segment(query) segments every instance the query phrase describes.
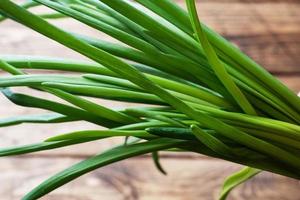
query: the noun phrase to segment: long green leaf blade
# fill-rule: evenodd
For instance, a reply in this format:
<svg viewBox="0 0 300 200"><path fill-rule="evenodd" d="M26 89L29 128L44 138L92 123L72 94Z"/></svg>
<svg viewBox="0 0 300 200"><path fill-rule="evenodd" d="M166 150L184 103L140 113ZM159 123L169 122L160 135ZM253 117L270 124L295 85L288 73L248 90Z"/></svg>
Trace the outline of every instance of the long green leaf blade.
<svg viewBox="0 0 300 200"><path fill-rule="evenodd" d="M29 107L39 108L51 111L65 115L79 120L83 120L96 124L106 127L113 127L120 126L121 124L113 122L113 121L102 118L89 113L83 110L70 106L52 101L39 98L31 96L18 93L11 92L9 89L5 89L1 91L9 100L18 105Z"/></svg>
<svg viewBox="0 0 300 200"><path fill-rule="evenodd" d="M219 200L225 200L227 197L230 191L239 185L246 181L250 179L254 176L261 172L261 170L253 168L247 167L246 167L241 170L233 174L227 178L224 182L221 194L219 198Z"/></svg>
<svg viewBox="0 0 300 200"><path fill-rule="evenodd" d="M197 38L202 45L204 51L207 57L208 61L218 77L227 89L232 96L244 111L245 113L249 114L256 115L256 112L252 106L248 101L247 99L234 82L219 59L213 48L210 44L205 32L203 31L201 23L199 21L197 11L195 5L195 1L193 0L186 0L190 16L190 19L192 23L194 31L197 37Z"/></svg>
<svg viewBox="0 0 300 200"><path fill-rule="evenodd" d="M192 132L198 140L217 153L226 157L234 157L234 155L235 153L225 144L223 142L212 135L203 130L196 125L192 125L191 128Z"/></svg>
<svg viewBox="0 0 300 200"><path fill-rule="evenodd" d="M0 119L0 127L2 127L16 125L24 123L60 123L74 121L78 120L78 119L54 113L48 113L50 114L31 115L19 116L6 118Z"/></svg>
<svg viewBox="0 0 300 200"><path fill-rule="evenodd" d="M46 140L48 142L58 141L69 140L81 139L90 138L109 137L129 136L143 138L151 139L152 138L156 138L145 131L141 130L135 130L137 131L132 130L128 131L122 130L87 130L85 131L79 131L60 135L51 137Z"/></svg>
<svg viewBox="0 0 300 200"><path fill-rule="evenodd" d="M102 139L101 137L99 138L88 138L77 140L69 140L50 142L44 142L33 144L26 145L14 147L6 148L0 148L0 157L8 156L12 156L25 154L48 150L65 147L68 146L83 143L93 141L98 139Z"/></svg>
<svg viewBox="0 0 300 200"><path fill-rule="evenodd" d="M175 147L183 141L163 139L158 139L147 142L130 145L123 146L112 149L105 152L101 154L83 161L57 174L45 181L41 184L35 188L22 199L25 200L34 200L39 198L61 186L73 180L78 177L83 175L91 171L110 164L121 160L155 151L162 150L170 148Z"/></svg>

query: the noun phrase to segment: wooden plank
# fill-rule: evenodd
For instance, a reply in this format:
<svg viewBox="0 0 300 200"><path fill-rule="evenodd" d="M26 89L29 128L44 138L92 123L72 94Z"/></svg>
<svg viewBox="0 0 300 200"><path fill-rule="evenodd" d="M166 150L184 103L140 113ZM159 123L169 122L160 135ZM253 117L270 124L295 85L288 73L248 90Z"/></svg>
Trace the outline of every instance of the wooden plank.
<svg viewBox="0 0 300 200"><path fill-rule="evenodd" d="M300 4L296 3L290 3L266 2L258 4L239 2L222 2L209 1L200 3L198 7L201 19L211 27L239 46L248 55L274 73L291 73L295 71L300 72L299 62L300 64L300 41L299 37L300 33ZM0 46L5 48L0 48L0 54L23 54L52 56L61 57L62 54L67 58L76 58L85 59L80 55L36 33L10 21L6 21L0 24L1 31L0 34ZM52 22L69 30L79 30L84 34L110 40L112 39L94 30L72 20L63 20Z"/></svg>
<svg viewBox="0 0 300 200"><path fill-rule="evenodd" d="M41 199L46 200L65 200L69 199L76 200L91 200L106 199L117 200L121 199L132 200L152 200L156 199L169 200L201 199L210 200L216 199L222 182L226 176L240 168L240 166L226 162L215 160L203 160L199 159L195 160L183 159L179 160L173 159L163 159L162 162L168 172L168 176L161 175L154 167L150 159L145 159L135 158L115 164L109 166L95 171L76 180L55 191L48 196ZM5 199L14 200L19 199L32 188L50 176L78 161L77 159L47 159L39 158L33 159L11 158L11 159L0 159L0 182L6 184L1 184L0 189L1 198ZM265 172L245 184L234 191L229 199L234 200L264 199L265 200L296 200L299 193L299 182L295 180L271 174Z"/></svg>
<svg viewBox="0 0 300 200"><path fill-rule="evenodd" d="M240 48L244 52L250 57L268 70L274 74L294 74L300 72L299 62L300 64L300 56L298 56L300 52L300 37L299 39L300 31L299 34L284 34L273 36L269 34L260 35L240 36L232 36L228 35L226 37Z"/></svg>
<svg viewBox="0 0 300 200"><path fill-rule="evenodd" d="M298 64L300 61L299 53L300 53L299 37L300 33L300 13L298 12L300 7L299 1L296 3L290 3L275 1L268 2L262 1L258 3L251 1L228 1L232 3L225 1L209 1L205 2L199 1L198 6L199 15L203 22L204 22L226 38L227 38L237 45L248 55L267 69L275 73L287 72L291 73L295 71L299 72L300 68ZM182 6L185 4L181 1Z"/></svg>
<svg viewBox="0 0 300 200"><path fill-rule="evenodd" d="M201 20L223 35L246 35L273 34L278 33L276 34L298 33L300 28L299 27L299 4L271 3L261 3L261 4L238 2L229 4L225 2L217 2L212 1L208 2L197 4L197 8Z"/></svg>
<svg viewBox="0 0 300 200"><path fill-rule="evenodd" d="M292 90L297 93L299 93L300 91L300 76L298 75L293 75L295 76L291 75L293 76L279 76L279 79Z"/></svg>

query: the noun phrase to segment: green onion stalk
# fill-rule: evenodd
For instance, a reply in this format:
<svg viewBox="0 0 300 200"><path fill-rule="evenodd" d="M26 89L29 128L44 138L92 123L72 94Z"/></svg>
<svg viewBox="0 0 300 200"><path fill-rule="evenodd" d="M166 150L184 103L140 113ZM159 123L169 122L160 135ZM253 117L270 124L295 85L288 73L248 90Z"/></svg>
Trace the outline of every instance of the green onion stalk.
<svg viewBox="0 0 300 200"><path fill-rule="evenodd" d="M159 161L159 152L166 151L172 153L193 152L236 163L246 166L242 170L232 175L225 180L219 199L225 199L233 188L263 171L267 171L300 180L300 98L262 67L217 33L201 22L198 15L194 0L186 0L187 11L170 0L151 1L147 0L130 1L126 0L32 0L20 5L10 0L2 0L0 6L0 21L11 19L57 42L89 59L90 61L76 60L38 56L0 56L0 68L10 74L0 79L1 93L16 105L47 110L48 114L39 114L1 118L0 127L12 126L24 123L65 123L75 121L89 122L99 126L99 129L79 131L57 135L35 144L0 149L0 156L11 156L43 151L116 137L124 137L125 143L82 161L56 174L43 182L22 198L25 200L38 199L69 182L85 174L104 166L136 156L151 153L155 165L161 173L166 173ZM58 20L62 18L71 18L114 38L117 42L106 41L102 39L85 35L78 30L66 30L62 27L53 25L50 20ZM143 103L136 106L117 110L100 104L87 97L112 100L118 102ZM38 96L12 91L18 87L24 87L53 95L64 101L51 100L42 95ZM47 7L52 13L35 14L31 7ZM31 73L25 73L29 68ZM44 73L32 73L38 71Z"/></svg>

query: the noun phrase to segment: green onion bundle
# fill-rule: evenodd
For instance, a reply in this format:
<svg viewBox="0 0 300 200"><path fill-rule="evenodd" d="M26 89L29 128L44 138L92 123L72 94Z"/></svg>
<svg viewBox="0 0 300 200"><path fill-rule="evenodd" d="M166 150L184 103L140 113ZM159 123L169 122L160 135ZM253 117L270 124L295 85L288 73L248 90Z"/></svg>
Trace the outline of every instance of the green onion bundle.
<svg viewBox="0 0 300 200"><path fill-rule="evenodd" d="M91 62L75 60L25 56L0 56L0 68L13 75L0 78L1 92L13 103L26 107L40 108L51 112L43 115L17 116L0 120L0 127L28 123L61 123L75 121L84 121L99 125L99 130L88 130L63 134L48 138L40 143L10 148L0 149L0 156L17 155L42 151L115 137L125 137L126 143L87 159L55 175L42 183L25 196L24 200L36 199L75 179L80 176L106 165L135 156L152 153L154 162L158 169L165 173L159 162L159 151L186 152L194 152L226 160L248 166L226 179L219 199L225 199L231 189L264 170L300 180L300 98L274 77L221 36L199 21L194 0L186 0L187 12L171 0L86 0L39 0L29 1L22 5L18 5L9 0L2 0L0 6L0 22L9 18L89 58ZM74 32L53 25L46 20L61 17L72 18L119 41L115 43L84 35L80 31ZM122 102L143 103L139 106L120 110L115 110L94 102L86 97L92 97ZM24 87L52 94L62 99L65 103L11 91L15 87ZM52 9L53 13L35 14L27 9L38 6L44 6ZM28 69L46 71L42 74L30 74L23 72ZM58 71L73 72L62 74ZM50 70L57 72L46 74Z"/></svg>

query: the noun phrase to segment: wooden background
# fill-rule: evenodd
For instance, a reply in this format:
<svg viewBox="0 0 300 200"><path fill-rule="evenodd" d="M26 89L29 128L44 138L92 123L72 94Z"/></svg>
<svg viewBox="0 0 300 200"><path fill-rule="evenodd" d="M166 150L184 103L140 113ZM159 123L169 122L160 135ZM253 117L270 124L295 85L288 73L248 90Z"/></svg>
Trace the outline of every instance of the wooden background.
<svg viewBox="0 0 300 200"><path fill-rule="evenodd" d="M42 199L47 200L141 200L192 200L197 199L212 200L217 198L223 179L228 175L241 167L235 164L198 155L190 154L163 154L162 164L168 172L168 176L163 176L155 169L149 156L138 157L97 170L74 181L55 191ZM202 19L210 26L239 46L244 51L274 74L296 92L300 90L300 0L291 0L202 0L198 7ZM115 140L81 145L43 153L0 159L0 200L17 200L39 183L57 172L91 155L95 154L116 144L120 140ZM0 25L0 54L15 54L59 56L74 58L81 58L81 56L11 21L6 21ZM265 172L240 187L231 194L229 200L300 200L300 186L298 181ZM74 130L93 129L97 126L77 122L57 125L33 125L29 124L0 129L1 136L0 147L37 142L49 136ZM0 96L0 116L13 116L18 114L41 113L42 111L35 109L26 109L15 106ZM99 34L73 21L65 20L55 23L62 25L69 30L81 30L88 34L100 36ZM111 102L103 101L102 103L115 107L121 107L125 105L116 105Z"/></svg>

